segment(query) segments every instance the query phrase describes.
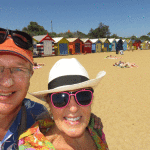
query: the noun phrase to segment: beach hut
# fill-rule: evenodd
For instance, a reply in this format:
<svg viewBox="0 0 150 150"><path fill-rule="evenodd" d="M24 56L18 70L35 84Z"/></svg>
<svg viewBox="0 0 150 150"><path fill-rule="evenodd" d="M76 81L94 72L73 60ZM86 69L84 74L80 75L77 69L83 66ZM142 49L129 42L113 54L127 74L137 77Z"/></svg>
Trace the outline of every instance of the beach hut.
<svg viewBox="0 0 150 150"><path fill-rule="evenodd" d="M34 46L36 50L33 51L37 51L38 55L42 56L41 55L45 56L54 55L55 55L54 45L54 41L48 34L47 32L47 35L43 35L33 36Z"/></svg>
<svg viewBox="0 0 150 150"><path fill-rule="evenodd" d="M102 43L102 52L106 52L109 51L109 45L110 43L108 39L106 38L101 38L99 39Z"/></svg>
<svg viewBox="0 0 150 150"><path fill-rule="evenodd" d="M127 50L131 50L132 48L132 40L128 39L126 39L127 43Z"/></svg>
<svg viewBox="0 0 150 150"><path fill-rule="evenodd" d="M135 40L133 44L133 46L137 47L136 48L136 50L141 48L141 40Z"/></svg>
<svg viewBox="0 0 150 150"><path fill-rule="evenodd" d="M82 48L83 42L78 38L67 38L67 39L69 42L69 50L70 54L77 54L82 53Z"/></svg>
<svg viewBox="0 0 150 150"><path fill-rule="evenodd" d="M91 53L92 51L92 43L89 38L82 38L81 41L83 42L82 49L82 53Z"/></svg>
<svg viewBox="0 0 150 150"><path fill-rule="evenodd" d="M145 41L145 47L147 51L149 48L149 41Z"/></svg>
<svg viewBox="0 0 150 150"><path fill-rule="evenodd" d="M148 45L149 45L148 41L142 41L141 45L141 49L144 50L148 50Z"/></svg>
<svg viewBox="0 0 150 150"><path fill-rule="evenodd" d="M38 40L37 42L34 38L33 40L33 58L35 55L36 57L38 53L37 50L37 44Z"/></svg>
<svg viewBox="0 0 150 150"><path fill-rule="evenodd" d="M124 51L127 50L127 42L124 38L122 41L123 41L123 49Z"/></svg>
<svg viewBox="0 0 150 150"><path fill-rule="evenodd" d="M92 53L99 52L103 51L102 50L102 42L98 39L90 39L92 43Z"/></svg>
<svg viewBox="0 0 150 150"><path fill-rule="evenodd" d="M68 55L69 53L69 46L68 48L69 42L66 38L62 37L55 37L54 39L53 37L54 43L54 47L56 55Z"/></svg>
<svg viewBox="0 0 150 150"><path fill-rule="evenodd" d="M136 50L135 41L137 40L131 40L132 42L132 50Z"/></svg>
<svg viewBox="0 0 150 150"><path fill-rule="evenodd" d="M148 42L148 49L150 49L150 42Z"/></svg>
<svg viewBox="0 0 150 150"><path fill-rule="evenodd" d="M116 51L116 42L115 38L110 38L108 39L110 43L109 44L109 51Z"/></svg>

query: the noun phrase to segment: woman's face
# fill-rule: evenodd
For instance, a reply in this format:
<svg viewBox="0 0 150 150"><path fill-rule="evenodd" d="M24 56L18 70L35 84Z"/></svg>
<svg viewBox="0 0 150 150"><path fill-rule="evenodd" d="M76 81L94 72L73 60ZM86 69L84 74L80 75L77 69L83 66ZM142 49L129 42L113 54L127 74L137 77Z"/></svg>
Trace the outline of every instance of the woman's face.
<svg viewBox="0 0 150 150"><path fill-rule="evenodd" d="M65 107L60 109L61 108L58 108L54 107L52 103L50 101L49 104L50 108L53 115L54 121L55 121L55 125L54 129L55 128L57 132L58 131L64 134L64 133L70 137L81 137L85 130L88 125L90 119L91 111L91 104L87 106L82 106L78 105L76 101L74 96L70 96L70 100L69 104ZM79 90L74 90L77 91Z"/></svg>

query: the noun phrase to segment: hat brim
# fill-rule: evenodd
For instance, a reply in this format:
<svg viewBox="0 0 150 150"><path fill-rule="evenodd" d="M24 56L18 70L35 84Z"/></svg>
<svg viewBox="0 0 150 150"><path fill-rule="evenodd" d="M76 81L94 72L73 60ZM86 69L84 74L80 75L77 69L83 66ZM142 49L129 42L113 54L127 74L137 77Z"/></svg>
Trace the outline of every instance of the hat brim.
<svg viewBox="0 0 150 150"><path fill-rule="evenodd" d="M102 78L104 75L105 77L106 72L104 71L100 71L102 72L99 72L97 77L95 78L97 79L93 79L89 80L79 83L70 85L66 85L62 86L49 90L40 91L31 93L28 93L35 97L41 100L46 101L46 98L47 94L52 93L66 91L75 90L77 89L90 87L95 88L98 84Z"/></svg>

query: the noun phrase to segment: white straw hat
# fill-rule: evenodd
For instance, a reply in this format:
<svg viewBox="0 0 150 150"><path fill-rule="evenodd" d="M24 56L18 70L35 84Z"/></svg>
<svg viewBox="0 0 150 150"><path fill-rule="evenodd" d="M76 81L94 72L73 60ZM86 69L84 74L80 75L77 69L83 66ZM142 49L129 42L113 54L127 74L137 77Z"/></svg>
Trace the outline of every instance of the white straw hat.
<svg viewBox="0 0 150 150"><path fill-rule="evenodd" d="M99 83L101 79L106 73L105 71L100 71L97 75L95 79L89 79L89 76L86 70L85 69L76 58L72 58L70 59L61 59L56 62L50 71L49 75L48 84L48 90L40 91L32 93L29 93L32 95L40 99L45 101L45 96L49 93L50 93L73 90L77 89L90 87L94 88Z"/></svg>

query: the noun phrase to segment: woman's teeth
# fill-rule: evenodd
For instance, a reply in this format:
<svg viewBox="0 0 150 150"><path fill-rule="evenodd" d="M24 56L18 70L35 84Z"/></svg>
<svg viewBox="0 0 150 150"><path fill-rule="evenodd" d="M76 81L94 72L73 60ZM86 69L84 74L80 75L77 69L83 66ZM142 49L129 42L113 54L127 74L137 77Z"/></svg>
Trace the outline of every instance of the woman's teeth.
<svg viewBox="0 0 150 150"><path fill-rule="evenodd" d="M70 118L65 117L66 120L71 121L76 121L80 119L82 117Z"/></svg>

